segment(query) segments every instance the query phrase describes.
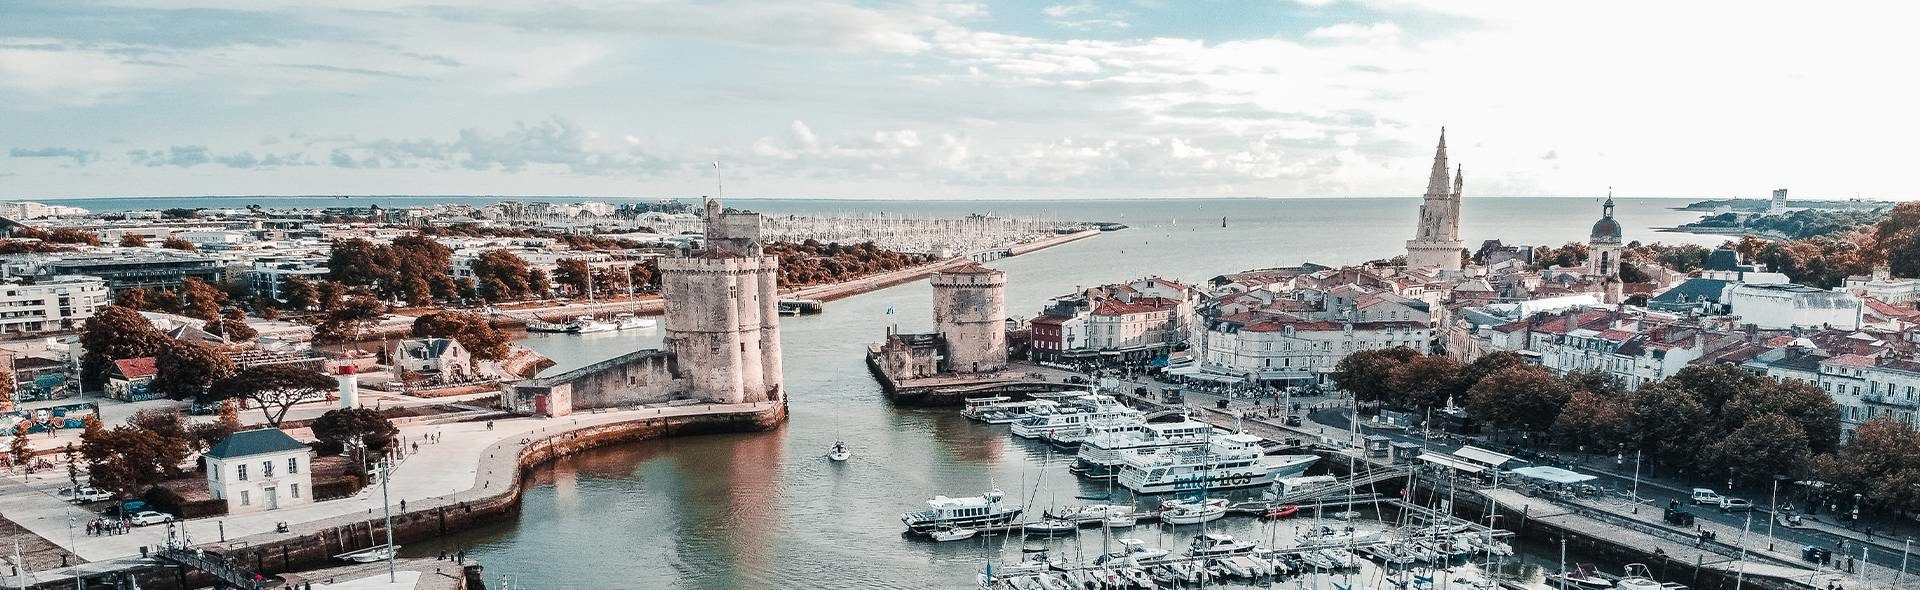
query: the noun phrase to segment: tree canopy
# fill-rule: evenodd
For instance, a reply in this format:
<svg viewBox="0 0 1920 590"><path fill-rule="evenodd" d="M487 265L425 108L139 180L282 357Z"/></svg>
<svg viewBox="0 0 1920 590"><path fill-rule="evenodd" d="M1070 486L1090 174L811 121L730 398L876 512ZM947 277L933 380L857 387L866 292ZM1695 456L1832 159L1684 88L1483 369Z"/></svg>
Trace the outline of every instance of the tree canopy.
<svg viewBox="0 0 1920 590"><path fill-rule="evenodd" d="M268 423L277 427L295 404L323 399L337 388L337 381L327 374L293 365L276 364L252 367L212 383L211 398L232 400L245 399L257 405Z"/></svg>

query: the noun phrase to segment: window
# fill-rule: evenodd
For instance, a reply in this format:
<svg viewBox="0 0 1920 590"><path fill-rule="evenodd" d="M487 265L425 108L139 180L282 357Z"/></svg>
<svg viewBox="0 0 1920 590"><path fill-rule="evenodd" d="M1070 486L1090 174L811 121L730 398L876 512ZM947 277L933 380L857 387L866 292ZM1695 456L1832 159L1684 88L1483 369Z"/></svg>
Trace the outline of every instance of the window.
<svg viewBox="0 0 1920 590"><path fill-rule="evenodd" d="M250 495L248 491L242 490L240 493L240 504L244 506L250 505Z"/></svg>
<svg viewBox="0 0 1920 590"><path fill-rule="evenodd" d="M273 461L262 461L262 468L261 472L263 477L273 477Z"/></svg>
<svg viewBox="0 0 1920 590"><path fill-rule="evenodd" d="M236 465L237 476L237 480L242 481L248 481L246 467L245 463Z"/></svg>
<svg viewBox="0 0 1920 590"><path fill-rule="evenodd" d="M294 474L299 472L298 463L298 457L288 459L287 473Z"/></svg>
<svg viewBox="0 0 1920 590"><path fill-rule="evenodd" d="M290 497L295 498L300 498L300 491L299 484L295 483L296 484L290 484L289 489Z"/></svg>

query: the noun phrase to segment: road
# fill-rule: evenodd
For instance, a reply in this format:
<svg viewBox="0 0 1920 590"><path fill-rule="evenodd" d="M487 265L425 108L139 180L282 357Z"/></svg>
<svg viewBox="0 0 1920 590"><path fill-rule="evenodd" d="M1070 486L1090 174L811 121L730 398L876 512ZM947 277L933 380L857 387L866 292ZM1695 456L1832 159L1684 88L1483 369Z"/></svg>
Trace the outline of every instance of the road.
<svg viewBox="0 0 1920 590"><path fill-rule="evenodd" d="M1638 495L1646 500L1645 510L1659 510L1669 499L1678 499L1685 505L1691 493L1691 487L1645 477L1636 480L1632 474L1633 464L1624 458L1617 471L1597 468L1590 464L1555 465L1598 477L1596 485L1624 492L1638 491ZM1797 560L1801 547L1811 545L1832 550L1836 556L1841 555L1840 542L1846 541L1847 553L1857 559L1861 551L1860 539L1813 528L1792 528L1775 525L1771 530L1776 551L1782 557ZM1367 428L1363 422L1363 433L1386 436L1398 442L1419 443L1432 450L1452 452L1464 445L1438 440L1429 440L1414 432ZM1871 563L1895 570L1901 566L1903 559L1901 542L1875 538L1868 554ZM1697 519L1730 527L1736 535L1747 523L1747 514L1722 512L1715 508L1688 506ZM1324 408L1308 412L1309 420L1333 428L1350 429L1349 410L1342 408ZM1765 497L1754 501L1750 536L1764 537L1769 534L1768 522L1773 516ZM1908 574L1920 573L1920 558L1908 564ZM1726 533L1722 533L1721 540L1732 542Z"/></svg>

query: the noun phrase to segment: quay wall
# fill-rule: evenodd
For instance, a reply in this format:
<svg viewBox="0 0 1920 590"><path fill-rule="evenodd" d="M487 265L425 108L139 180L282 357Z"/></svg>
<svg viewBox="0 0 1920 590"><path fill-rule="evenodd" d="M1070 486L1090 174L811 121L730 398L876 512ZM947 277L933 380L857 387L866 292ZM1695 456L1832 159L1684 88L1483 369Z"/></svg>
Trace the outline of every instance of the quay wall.
<svg viewBox="0 0 1920 590"><path fill-rule="evenodd" d="M551 376L521 381L503 386L505 406L515 411L552 417L569 415L578 410L627 407L665 403L681 397L686 388L684 382L676 377L675 355L656 349L644 349Z"/></svg>
<svg viewBox="0 0 1920 590"><path fill-rule="evenodd" d="M424 542L452 533L495 523L518 514L523 489L532 469L548 462L600 447L674 436L765 431L779 428L788 417L785 403L767 403L746 411L650 417L643 414L618 422L577 427L557 425L529 438L526 444L507 439L491 446L475 472L478 486L456 494L416 501L393 515L393 539L399 545ZM206 543L199 546L231 557L236 562L269 576L341 565L334 556L385 544L386 527L382 514L372 512L292 525L289 533L265 533L218 543ZM165 590L211 586L216 580L198 571L184 576L165 570L147 570L138 580L142 588ZM505 475L502 487L491 487L496 472Z"/></svg>

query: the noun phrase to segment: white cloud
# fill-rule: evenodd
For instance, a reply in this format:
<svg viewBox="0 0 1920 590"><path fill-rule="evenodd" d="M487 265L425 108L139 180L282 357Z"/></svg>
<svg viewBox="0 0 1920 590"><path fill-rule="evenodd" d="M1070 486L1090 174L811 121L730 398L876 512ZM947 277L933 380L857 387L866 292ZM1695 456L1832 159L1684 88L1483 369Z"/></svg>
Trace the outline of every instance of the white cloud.
<svg viewBox="0 0 1920 590"><path fill-rule="evenodd" d="M1309 32L1308 37L1318 39L1352 41L1380 41L1397 39L1401 34L1401 28L1391 22L1381 22L1372 24L1342 23L1319 28Z"/></svg>

